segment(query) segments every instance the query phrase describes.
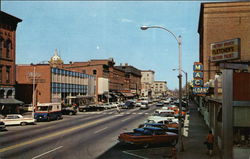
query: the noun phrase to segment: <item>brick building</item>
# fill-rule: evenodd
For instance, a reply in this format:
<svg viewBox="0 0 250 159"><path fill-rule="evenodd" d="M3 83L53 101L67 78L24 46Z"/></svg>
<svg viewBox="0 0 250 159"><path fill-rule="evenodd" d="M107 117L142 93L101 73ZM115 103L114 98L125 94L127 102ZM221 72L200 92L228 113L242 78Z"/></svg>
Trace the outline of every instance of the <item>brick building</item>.
<svg viewBox="0 0 250 159"><path fill-rule="evenodd" d="M141 91L141 80L142 74L141 76L141 71L134 67L126 63L125 65L115 66L116 69L119 69L124 71L125 73L125 86L123 90L123 94L126 96L139 96Z"/></svg>
<svg viewBox="0 0 250 159"><path fill-rule="evenodd" d="M250 120L249 116L250 110L250 48L250 2L214 2L212 3L202 3L201 5L198 32L200 36L200 57L199 61L204 65L204 85L210 88L210 92L205 96L196 96L197 104L199 105L201 114L204 116L204 120L213 132L215 136L215 141L222 153L223 158L238 158L245 155L245 158L250 155L250 148L248 143L250 143ZM222 81L229 80L225 78L223 79L222 70L232 70L233 74L232 83L233 87L232 92L221 91L228 86L222 85ZM231 93L233 102L232 106L225 105L225 95ZM231 109L230 113L226 112Z"/></svg>
<svg viewBox="0 0 250 159"><path fill-rule="evenodd" d="M15 99L15 71L16 51L16 34L17 24L22 21L22 20L6 13L2 11L0 11L0 113L6 113L15 112L18 104L22 104L22 102Z"/></svg>

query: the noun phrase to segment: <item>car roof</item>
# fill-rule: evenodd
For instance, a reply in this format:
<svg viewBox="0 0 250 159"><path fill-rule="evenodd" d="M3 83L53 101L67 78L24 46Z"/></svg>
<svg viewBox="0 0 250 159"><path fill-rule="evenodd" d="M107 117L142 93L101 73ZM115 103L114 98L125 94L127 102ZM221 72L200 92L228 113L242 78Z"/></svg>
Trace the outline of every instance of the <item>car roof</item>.
<svg viewBox="0 0 250 159"><path fill-rule="evenodd" d="M144 129L153 130L151 131L156 130L162 130L162 128L154 127L146 127L142 128Z"/></svg>
<svg viewBox="0 0 250 159"><path fill-rule="evenodd" d="M145 123L145 125L156 126L164 126L164 124L160 123Z"/></svg>

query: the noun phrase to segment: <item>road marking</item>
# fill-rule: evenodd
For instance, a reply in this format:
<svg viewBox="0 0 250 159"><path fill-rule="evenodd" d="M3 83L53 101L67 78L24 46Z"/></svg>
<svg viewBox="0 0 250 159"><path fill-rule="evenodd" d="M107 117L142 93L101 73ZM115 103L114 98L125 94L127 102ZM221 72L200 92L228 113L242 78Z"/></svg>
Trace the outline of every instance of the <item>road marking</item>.
<svg viewBox="0 0 250 159"><path fill-rule="evenodd" d="M136 113L131 113L134 114L138 114Z"/></svg>
<svg viewBox="0 0 250 159"><path fill-rule="evenodd" d="M64 146L61 146L56 148L41 154L32 158L33 159L35 159L45 155L49 153L57 150L63 147Z"/></svg>
<svg viewBox="0 0 250 159"><path fill-rule="evenodd" d="M145 113L146 115L150 113Z"/></svg>
<svg viewBox="0 0 250 159"><path fill-rule="evenodd" d="M127 113L125 114L129 114L131 113Z"/></svg>
<svg viewBox="0 0 250 159"><path fill-rule="evenodd" d="M123 122L132 118L130 117L122 120L121 121Z"/></svg>
<svg viewBox="0 0 250 159"><path fill-rule="evenodd" d="M144 159L148 159L148 158L141 156L131 153L130 153L126 151L122 151L122 152L130 155L133 156Z"/></svg>
<svg viewBox="0 0 250 159"><path fill-rule="evenodd" d="M137 113L140 114L144 114L142 113Z"/></svg>
<svg viewBox="0 0 250 159"><path fill-rule="evenodd" d="M113 116L109 116L109 117L102 119L104 118L97 120L87 123L80 125L67 129L57 132L50 134L45 136L39 137L35 139L24 142L14 145L3 148L0 149L0 153L3 152L17 148L22 146L27 145L43 140L57 136L67 133L83 128L88 127L88 126L103 122L111 119L115 117Z"/></svg>
<svg viewBox="0 0 250 159"><path fill-rule="evenodd" d="M93 133L96 134L108 128L109 127L105 127L103 128L98 130Z"/></svg>

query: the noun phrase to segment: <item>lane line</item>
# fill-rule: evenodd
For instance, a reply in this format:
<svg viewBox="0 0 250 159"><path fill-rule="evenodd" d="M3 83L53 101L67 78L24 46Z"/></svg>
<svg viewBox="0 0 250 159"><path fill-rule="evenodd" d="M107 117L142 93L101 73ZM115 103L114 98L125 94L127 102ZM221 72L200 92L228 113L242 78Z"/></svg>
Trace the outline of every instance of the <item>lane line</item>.
<svg viewBox="0 0 250 159"><path fill-rule="evenodd" d="M57 150L63 147L64 146L60 146L56 148L41 154L32 158L33 159L35 159L45 155L52 152Z"/></svg>
<svg viewBox="0 0 250 159"><path fill-rule="evenodd" d="M10 146L5 147L0 149L0 153L3 152L17 148L23 146L27 145L32 144L39 141L54 137L67 133L72 132L79 129L83 128L99 123L109 120L113 118L115 118L115 116L109 116L109 117L102 119L104 118L97 120L87 123L80 125L67 129L57 132L50 134L45 136L39 137L35 139L24 142Z"/></svg>
<svg viewBox="0 0 250 159"><path fill-rule="evenodd" d="M122 120L121 121L123 122L132 118L130 117Z"/></svg>
<svg viewBox="0 0 250 159"><path fill-rule="evenodd" d="M134 114L138 114L136 113L131 113Z"/></svg>
<svg viewBox="0 0 250 159"><path fill-rule="evenodd" d="M96 134L108 128L109 127L105 127L103 128L98 130L93 133Z"/></svg>
<svg viewBox="0 0 250 159"><path fill-rule="evenodd" d="M144 159L148 159L148 158L141 156L131 153L130 153L126 151L122 151L123 153L128 154L132 156L133 156Z"/></svg>

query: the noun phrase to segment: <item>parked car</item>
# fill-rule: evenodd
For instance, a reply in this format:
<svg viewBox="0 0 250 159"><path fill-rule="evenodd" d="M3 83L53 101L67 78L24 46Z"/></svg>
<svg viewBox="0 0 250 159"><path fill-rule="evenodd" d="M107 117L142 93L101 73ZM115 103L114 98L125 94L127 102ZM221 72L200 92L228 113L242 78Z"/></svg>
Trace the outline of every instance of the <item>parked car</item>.
<svg viewBox="0 0 250 159"><path fill-rule="evenodd" d="M18 114L11 114L7 115L4 119L0 119L0 121L4 122L4 123L6 126L11 125L21 125L23 126L29 124L35 124L36 120L32 118L24 118L22 115Z"/></svg>
<svg viewBox="0 0 250 159"><path fill-rule="evenodd" d="M174 116L174 114L170 113L156 113L152 115L147 118L148 121L153 121L157 122L162 120L166 120L174 122L178 122L178 118L177 120Z"/></svg>
<svg viewBox="0 0 250 159"><path fill-rule="evenodd" d="M62 110L61 110L63 115L76 115L77 113L77 109L74 107L69 107L71 106L67 107L63 107Z"/></svg>
<svg viewBox="0 0 250 159"><path fill-rule="evenodd" d="M168 127L174 128L178 128L179 125L178 122L172 122L174 121L167 119L169 120L153 120L155 121L151 120L146 121L149 123L158 123L166 125Z"/></svg>
<svg viewBox="0 0 250 159"><path fill-rule="evenodd" d="M171 132L179 134L178 133L178 128L169 127L166 125L162 123L143 123L145 124L140 124L138 128L149 127L155 127L164 129L166 132Z"/></svg>
<svg viewBox="0 0 250 159"><path fill-rule="evenodd" d="M174 145L176 144L178 139L178 135L175 133L170 132L166 132L164 129L155 127L146 127L142 128L137 128L132 131L134 132L126 132L119 135L118 139L120 142L137 145L141 145L147 147L151 144L161 144L172 143L172 145Z"/></svg>
<svg viewBox="0 0 250 159"><path fill-rule="evenodd" d="M2 121L0 121L0 131L6 130L6 127L4 122Z"/></svg>
<svg viewBox="0 0 250 159"><path fill-rule="evenodd" d="M103 105L102 104L94 105L96 104L93 104L89 105L83 105L79 106L79 110L80 112L93 111L101 111L105 109Z"/></svg>

